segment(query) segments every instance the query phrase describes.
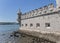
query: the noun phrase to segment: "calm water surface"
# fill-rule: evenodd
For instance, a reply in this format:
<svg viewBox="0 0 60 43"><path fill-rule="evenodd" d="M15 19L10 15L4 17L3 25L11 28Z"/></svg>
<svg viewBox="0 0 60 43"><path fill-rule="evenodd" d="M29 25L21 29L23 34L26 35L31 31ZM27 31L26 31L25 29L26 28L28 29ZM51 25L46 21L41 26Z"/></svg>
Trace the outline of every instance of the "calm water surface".
<svg viewBox="0 0 60 43"><path fill-rule="evenodd" d="M19 29L19 25L0 25L0 43L6 43L6 42L9 38L10 34L14 31L18 30Z"/></svg>

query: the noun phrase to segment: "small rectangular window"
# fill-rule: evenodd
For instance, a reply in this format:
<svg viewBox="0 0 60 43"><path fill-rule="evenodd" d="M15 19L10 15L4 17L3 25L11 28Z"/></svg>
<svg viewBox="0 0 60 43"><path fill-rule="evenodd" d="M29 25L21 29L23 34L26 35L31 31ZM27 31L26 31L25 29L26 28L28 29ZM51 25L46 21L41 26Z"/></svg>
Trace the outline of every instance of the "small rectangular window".
<svg viewBox="0 0 60 43"><path fill-rule="evenodd" d="M38 23L37 22L36 27L40 27L40 24Z"/></svg>
<svg viewBox="0 0 60 43"><path fill-rule="evenodd" d="M22 25L23 27L23 24Z"/></svg>
<svg viewBox="0 0 60 43"><path fill-rule="evenodd" d="M50 27L50 23L45 23L45 27Z"/></svg>
<svg viewBox="0 0 60 43"><path fill-rule="evenodd" d="M24 25L27 26L27 24Z"/></svg>
<svg viewBox="0 0 60 43"><path fill-rule="evenodd" d="M34 26L32 25L34 24L30 24L30 27Z"/></svg>

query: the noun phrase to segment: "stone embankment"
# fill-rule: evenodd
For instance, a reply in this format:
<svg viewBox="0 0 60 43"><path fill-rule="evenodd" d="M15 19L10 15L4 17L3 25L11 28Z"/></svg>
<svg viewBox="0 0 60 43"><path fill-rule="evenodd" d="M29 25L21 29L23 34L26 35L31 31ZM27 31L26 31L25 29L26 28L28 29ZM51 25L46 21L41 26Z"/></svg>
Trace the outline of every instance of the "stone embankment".
<svg viewBox="0 0 60 43"><path fill-rule="evenodd" d="M30 31L26 30L19 30L18 32L14 32L14 36L19 38L17 39L15 39L15 43L60 43L60 35L56 33L48 33L42 32L32 31L28 30Z"/></svg>

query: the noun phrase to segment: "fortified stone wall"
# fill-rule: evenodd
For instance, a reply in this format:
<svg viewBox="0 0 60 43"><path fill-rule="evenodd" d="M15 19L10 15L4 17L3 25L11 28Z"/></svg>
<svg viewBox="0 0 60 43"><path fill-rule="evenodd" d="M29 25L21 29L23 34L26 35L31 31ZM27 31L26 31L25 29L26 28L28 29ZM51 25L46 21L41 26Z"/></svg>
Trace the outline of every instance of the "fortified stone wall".
<svg viewBox="0 0 60 43"><path fill-rule="evenodd" d="M27 29L36 30L49 32L60 32L60 10L59 12L55 12L50 14L46 14L41 16L36 17L23 20L21 20L21 28L19 29ZM48 27L47 28L46 23L49 23L50 26ZM39 26L37 27L36 23L37 24L38 22ZM31 27L30 24L34 25ZM26 25L27 23L27 27Z"/></svg>
<svg viewBox="0 0 60 43"><path fill-rule="evenodd" d="M18 32L22 35L21 36L17 41L16 39L16 43L60 43L60 8L54 8L53 4L49 4L48 6L44 6L44 7L33 10L22 15L20 13L21 17L20 15L21 19L21 23L20 32ZM40 24L38 28L36 25L37 23ZM48 27L44 24L48 23L49 24ZM31 28L30 25L30 24L33 24Z"/></svg>
<svg viewBox="0 0 60 43"><path fill-rule="evenodd" d="M55 11L57 9L54 9L54 5L52 4L48 4L50 5L46 6L33 10L29 12L25 13L21 15L21 19L29 18L32 17L44 14L50 13Z"/></svg>

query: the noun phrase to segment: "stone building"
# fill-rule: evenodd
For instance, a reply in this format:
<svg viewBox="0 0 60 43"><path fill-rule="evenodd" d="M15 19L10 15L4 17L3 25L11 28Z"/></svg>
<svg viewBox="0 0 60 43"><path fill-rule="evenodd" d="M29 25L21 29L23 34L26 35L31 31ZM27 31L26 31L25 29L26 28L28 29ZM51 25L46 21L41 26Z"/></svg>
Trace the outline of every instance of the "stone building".
<svg viewBox="0 0 60 43"><path fill-rule="evenodd" d="M53 33L60 34L60 0L56 0L56 5L58 6L54 7L54 5L52 3L48 5L34 10L27 12L23 14L22 13L20 10L18 13L18 20L20 24L20 30L25 30L23 31L27 30L25 31L29 30L27 31L33 31L45 33ZM51 38L52 38L52 37L51 36ZM55 42L55 39L54 40ZM58 42L59 43L60 41Z"/></svg>
<svg viewBox="0 0 60 43"><path fill-rule="evenodd" d="M24 29L29 29L34 30L38 30L42 31L40 30L45 31L51 31L49 32L53 31L60 32L60 10L59 6L60 6L58 3L60 2L59 0L55 1L57 2L57 7L56 9L52 3L46 6L33 10L24 14L21 14L23 13L19 11L18 13L19 17L19 21L21 25L21 27L19 28Z"/></svg>

